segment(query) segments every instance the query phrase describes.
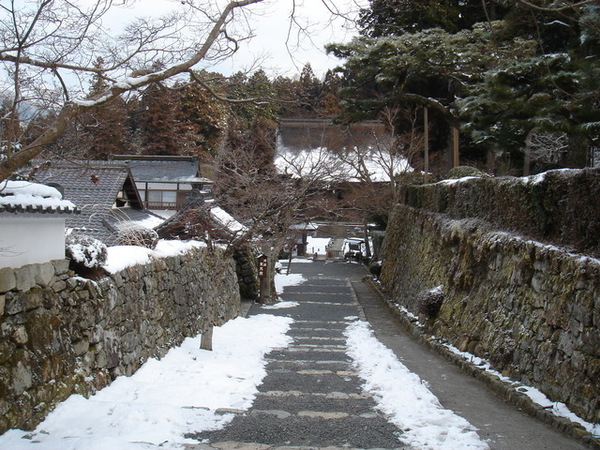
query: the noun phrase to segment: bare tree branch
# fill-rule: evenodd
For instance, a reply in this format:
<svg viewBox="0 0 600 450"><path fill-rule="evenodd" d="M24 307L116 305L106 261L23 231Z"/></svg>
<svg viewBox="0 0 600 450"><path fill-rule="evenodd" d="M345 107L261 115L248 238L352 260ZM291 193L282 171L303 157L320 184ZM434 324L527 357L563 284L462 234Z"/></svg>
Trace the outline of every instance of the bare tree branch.
<svg viewBox="0 0 600 450"><path fill-rule="evenodd" d="M16 170L32 159L38 156L43 149L52 143L63 134L70 121L76 116L86 110L110 101L129 91L136 90L153 83L163 81L189 71L196 65L205 59L223 31L225 25L235 10L264 0L240 0L229 2L218 15L204 38L203 42L195 45L196 49L188 57L173 64L161 70L154 71L145 75L136 77L121 77L121 81L113 83L93 100L77 101L67 101L58 114L54 123L39 137L35 141L0 161L0 180L4 180ZM97 69L92 70L80 65L76 65L55 61L50 63L44 61L23 56L19 47L16 56L8 54L7 49L0 51L0 60L14 64L17 69L22 64L27 64L42 70L49 69L56 71L60 68L69 68L78 73L89 71L98 73ZM48 11L42 9L50 6L53 2L47 0L41 4L26 34L33 37L33 22L38 23L43 14ZM83 34L80 39L74 46L83 45ZM16 13L13 6L13 16L16 21ZM22 48L27 43L19 42ZM18 87L20 82L16 82L15 91ZM55 52L60 54L60 46ZM185 4L193 4L190 0ZM87 33L89 27L83 32ZM20 101L17 97L16 104ZM91 18L87 17L89 23Z"/></svg>

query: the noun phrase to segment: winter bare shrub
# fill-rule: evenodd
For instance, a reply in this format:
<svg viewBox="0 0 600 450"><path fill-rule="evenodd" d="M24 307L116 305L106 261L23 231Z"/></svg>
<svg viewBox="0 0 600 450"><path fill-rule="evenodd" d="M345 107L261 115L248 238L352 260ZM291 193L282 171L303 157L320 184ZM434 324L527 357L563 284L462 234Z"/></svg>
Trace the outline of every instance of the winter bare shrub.
<svg viewBox="0 0 600 450"><path fill-rule="evenodd" d="M138 246L153 249L155 248L159 239L157 232L152 229L133 223L123 223L120 227L117 237L117 243L120 245L127 245Z"/></svg>
<svg viewBox="0 0 600 450"><path fill-rule="evenodd" d="M70 268L78 274L90 278L99 278L107 272L103 267L107 260L108 252L106 245L93 237L82 235L71 234L66 237L66 257L71 260Z"/></svg>
<svg viewBox="0 0 600 450"><path fill-rule="evenodd" d="M442 303L444 299L444 293L441 286L428 290L420 292L417 297L416 301L418 312L424 315L429 319L434 319L437 315L441 307Z"/></svg>

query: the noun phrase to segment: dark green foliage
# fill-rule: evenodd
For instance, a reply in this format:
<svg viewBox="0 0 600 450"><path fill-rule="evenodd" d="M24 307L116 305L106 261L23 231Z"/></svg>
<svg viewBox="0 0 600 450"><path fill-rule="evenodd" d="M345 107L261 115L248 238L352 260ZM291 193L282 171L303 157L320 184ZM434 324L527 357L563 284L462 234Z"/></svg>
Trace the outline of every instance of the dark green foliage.
<svg viewBox="0 0 600 450"><path fill-rule="evenodd" d="M447 174L445 178L450 179L459 179L465 177L478 177L489 176L489 175L474 167L468 166L457 166L459 167L452 168Z"/></svg>
<svg viewBox="0 0 600 450"><path fill-rule="evenodd" d="M340 92L344 109L342 116L346 121L354 121L366 118L374 118L385 107L396 107L400 105L413 104L430 107L433 113L439 114L449 123L457 122L453 106L454 99L468 86L482 80L488 70L494 67L501 61L511 61L524 54L532 53L534 44L520 39L507 39L499 46L497 30L501 25L497 23L490 29L483 25L453 34L440 29L428 29L417 33L378 38L357 38L346 44L331 44L327 50L347 61L341 70L346 83Z"/></svg>
<svg viewBox="0 0 600 450"><path fill-rule="evenodd" d="M361 29L361 34L372 37L378 37L417 32L432 28L439 28L452 33L471 27L475 23L488 19L495 20L503 9L491 1L483 2L484 9L480 0L467 0L459 2L451 0L371 0L370 8L362 10L359 22Z"/></svg>
<svg viewBox="0 0 600 450"><path fill-rule="evenodd" d="M418 186L414 185L407 188L406 204L410 206L447 214L456 219L473 218L485 220L494 224L500 229L513 231L537 240L563 246L582 252L598 255L600 251L600 227L600 212L596 200L600 194L600 169L587 169L583 170L554 170L534 177L522 178L503 178L483 177L457 182L448 182Z"/></svg>
<svg viewBox="0 0 600 450"><path fill-rule="evenodd" d="M470 94L457 102L457 106L465 123L462 130L471 135L476 143L492 141L506 148L519 150L523 148L528 134L534 130L541 131L560 131L572 135L592 136L600 133L600 111L597 104L600 85L600 65L590 60L584 60L572 57L564 53L545 56L532 56L508 63L504 63L501 68L488 72L482 82L472 87Z"/></svg>
<svg viewBox="0 0 600 450"><path fill-rule="evenodd" d="M570 7L543 1L538 9L514 1L450 1L372 0L361 16L362 36L345 45L332 44L327 50L346 61L340 70L344 80L340 120L350 122L376 117L383 108L409 104L430 107L432 128L441 131L441 121L461 127L461 158L483 162L481 157L487 150L503 157L512 164L524 164L523 171L529 172L530 161L522 153L530 133L563 132L571 142L563 159L553 164L569 167L582 167L588 163L587 149L590 144L598 146L600 91L599 61L600 41L600 5L580 4ZM542 158L530 163L539 170L549 166Z"/></svg>

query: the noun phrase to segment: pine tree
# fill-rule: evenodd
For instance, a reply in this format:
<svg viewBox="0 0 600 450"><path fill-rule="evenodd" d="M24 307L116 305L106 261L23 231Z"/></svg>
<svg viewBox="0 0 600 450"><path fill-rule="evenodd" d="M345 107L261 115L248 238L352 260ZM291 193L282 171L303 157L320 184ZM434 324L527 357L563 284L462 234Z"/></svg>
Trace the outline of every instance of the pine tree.
<svg viewBox="0 0 600 450"><path fill-rule="evenodd" d="M226 127L227 107L204 87L195 82L191 81L178 89L177 120L179 124L179 133L186 153L195 154L199 156L208 155L215 156ZM212 74L201 73L197 75L203 78L218 79L223 77Z"/></svg>
<svg viewBox="0 0 600 450"><path fill-rule="evenodd" d="M141 139L142 153L146 154L163 155L175 155L180 154L181 146L178 132L179 130L179 124L177 120L177 111L175 103L176 94L170 89L163 85L158 83L154 83L144 90L139 105L138 119L139 121L139 131Z"/></svg>
<svg viewBox="0 0 600 450"><path fill-rule="evenodd" d="M311 65L308 62L302 69L299 79L299 90L298 92L299 96L298 100L302 117L312 117L316 116L316 112L320 101L322 88L321 83L315 75Z"/></svg>

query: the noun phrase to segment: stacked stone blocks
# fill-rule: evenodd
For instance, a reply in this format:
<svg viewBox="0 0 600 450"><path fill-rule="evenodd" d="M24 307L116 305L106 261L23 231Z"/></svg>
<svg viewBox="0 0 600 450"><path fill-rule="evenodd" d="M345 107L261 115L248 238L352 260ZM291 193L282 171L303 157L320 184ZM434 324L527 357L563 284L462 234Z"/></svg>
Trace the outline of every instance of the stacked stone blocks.
<svg viewBox="0 0 600 450"><path fill-rule="evenodd" d="M26 266L16 269L0 269L0 433L12 428L32 429L58 403L74 393L88 396L108 384L118 375L132 375L148 358L161 358L172 347L180 344L185 338L197 335L200 331L201 319L208 315L216 326L240 314L240 300L233 260L218 250L212 252L205 248L199 248L182 255L156 260L148 264L129 267L96 282L76 276L70 271L66 260Z"/></svg>
<svg viewBox="0 0 600 450"><path fill-rule="evenodd" d="M417 299L423 292L441 286L445 297L436 317L421 317L421 321L428 333L463 350L491 361L495 369L517 381L539 388L553 401L566 403L573 412L591 423L600 422L600 331L600 261L593 257L532 239L526 233L506 232L490 221L477 217L454 217L450 214L429 210L421 203L416 207L404 204L396 206L386 234L381 281L396 302L418 315ZM453 193L458 188L454 185L449 185ZM522 182L517 182L518 191L522 189ZM446 210L457 210L452 204ZM468 180L463 183L481 182ZM587 218L580 215L581 222Z"/></svg>

